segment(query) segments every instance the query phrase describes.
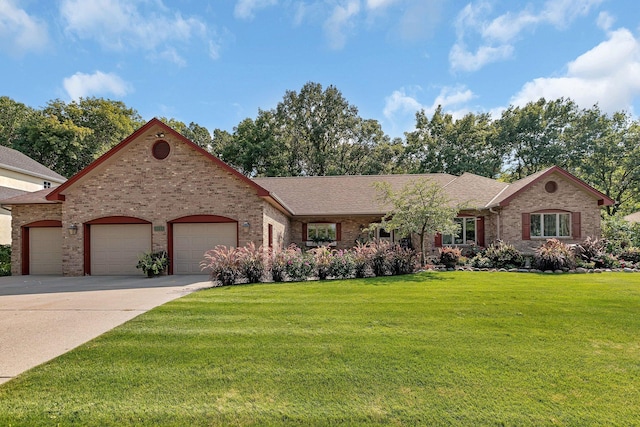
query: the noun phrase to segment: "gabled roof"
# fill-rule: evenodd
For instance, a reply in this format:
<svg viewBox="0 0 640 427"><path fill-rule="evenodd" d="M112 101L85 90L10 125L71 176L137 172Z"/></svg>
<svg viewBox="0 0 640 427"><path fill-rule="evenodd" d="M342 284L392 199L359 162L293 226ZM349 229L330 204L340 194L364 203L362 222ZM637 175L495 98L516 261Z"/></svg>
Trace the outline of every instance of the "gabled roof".
<svg viewBox="0 0 640 427"><path fill-rule="evenodd" d="M27 193L26 191L7 187L1 186L0 187L0 200L2 200L10 198Z"/></svg>
<svg viewBox="0 0 640 427"><path fill-rule="evenodd" d="M49 204L60 203L57 201L53 201L47 200L46 196L55 189L50 188L32 192L23 192L23 194L17 195L4 199L0 199L3 207L8 206L14 205L29 204Z"/></svg>
<svg viewBox="0 0 640 427"><path fill-rule="evenodd" d="M239 180L245 183L255 190L257 195L277 204L268 191L256 183L185 137L155 117L129 136L75 175L63 184L53 189L46 197L48 201L64 201L64 191L75 184L126 147L139 137L143 135L155 126L160 127L165 134L170 134L183 143L188 145L219 167L223 169Z"/></svg>
<svg viewBox="0 0 640 427"><path fill-rule="evenodd" d="M599 205L609 206L615 204L615 201L558 166L553 166L526 177L511 184L500 194L495 197L487 207L507 206L513 199L539 181L554 173L557 173L583 190L597 199Z"/></svg>
<svg viewBox="0 0 640 427"><path fill-rule="evenodd" d="M287 206L292 214L298 216L349 215L379 215L385 213L386 207L382 206L378 200L378 194L373 184L380 181L388 182L395 191L399 190L408 183L417 179L430 179L444 187L457 177L447 174L433 174L405 175L360 175L338 176L286 177L254 178L256 183L267 189Z"/></svg>
<svg viewBox="0 0 640 427"><path fill-rule="evenodd" d="M631 214L627 215L623 217L626 221L633 223L637 223L640 222L640 210L639 212L635 212Z"/></svg>
<svg viewBox="0 0 640 427"><path fill-rule="evenodd" d="M3 168L17 172L60 183L66 181L65 177L55 172L26 155L14 149L4 146L0 146L0 168Z"/></svg>

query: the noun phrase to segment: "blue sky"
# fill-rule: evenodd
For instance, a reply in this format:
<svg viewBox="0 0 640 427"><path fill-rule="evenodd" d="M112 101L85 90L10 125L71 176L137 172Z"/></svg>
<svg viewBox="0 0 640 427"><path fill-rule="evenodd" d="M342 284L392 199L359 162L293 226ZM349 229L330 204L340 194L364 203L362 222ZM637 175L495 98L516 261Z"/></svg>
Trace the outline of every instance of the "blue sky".
<svg viewBox="0 0 640 427"><path fill-rule="evenodd" d="M0 94L37 108L56 98L68 101L81 97L96 96L119 100L138 111L146 119L163 116L229 131L246 117L255 118L259 109L273 109L287 90L299 90L307 81L336 86L365 119L377 119L392 138L412 129L416 110L423 109L429 114L439 105L458 118L468 112L489 112L496 118L508 105L522 105L539 98L570 97L585 109L597 103L606 112L626 110L636 116L640 110L640 17L636 0L465 1L445 0L77 0L0 0Z"/></svg>

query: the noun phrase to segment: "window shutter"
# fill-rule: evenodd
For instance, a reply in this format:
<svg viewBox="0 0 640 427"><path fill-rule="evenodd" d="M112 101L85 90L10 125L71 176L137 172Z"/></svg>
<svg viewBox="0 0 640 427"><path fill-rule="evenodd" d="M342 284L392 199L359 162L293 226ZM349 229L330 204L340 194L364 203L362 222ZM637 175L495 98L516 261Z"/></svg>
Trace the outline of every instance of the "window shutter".
<svg viewBox="0 0 640 427"><path fill-rule="evenodd" d="M581 212L572 212L572 235L573 239L580 239L581 237Z"/></svg>
<svg viewBox="0 0 640 427"><path fill-rule="evenodd" d="M434 241L434 246L437 247L441 247L443 246L442 241L442 237L441 233L437 233L435 236Z"/></svg>
<svg viewBox="0 0 640 427"><path fill-rule="evenodd" d="M268 246L269 248L273 248L273 226L272 224L268 224Z"/></svg>
<svg viewBox="0 0 640 427"><path fill-rule="evenodd" d="M522 213L522 240L531 240L530 231L531 233L531 228L530 221L531 221L529 213Z"/></svg>
<svg viewBox="0 0 640 427"><path fill-rule="evenodd" d="M341 229L341 223L336 223L336 239L337 241L341 241L342 240Z"/></svg>
<svg viewBox="0 0 640 427"><path fill-rule="evenodd" d="M484 247L485 245L485 217L478 217L476 221L476 236L477 240L476 244L479 246Z"/></svg>
<svg viewBox="0 0 640 427"><path fill-rule="evenodd" d="M303 242L308 240L307 231L307 225L308 224L304 223L302 225L302 240Z"/></svg>

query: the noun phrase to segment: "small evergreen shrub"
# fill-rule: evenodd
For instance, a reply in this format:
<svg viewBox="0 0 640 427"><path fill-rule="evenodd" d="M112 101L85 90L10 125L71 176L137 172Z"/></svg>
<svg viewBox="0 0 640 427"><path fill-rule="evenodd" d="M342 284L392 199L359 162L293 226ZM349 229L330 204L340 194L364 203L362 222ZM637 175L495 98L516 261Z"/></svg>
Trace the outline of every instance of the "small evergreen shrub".
<svg viewBox="0 0 640 427"><path fill-rule="evenodd" d="M251 242L244 247L237 249L239 260L239 268L240 276L246 278L249 283L256 283L260 282L265 272L265 255L262 246L257 248L253 242Z"/></svg>
<svg viewBox="0 0 640 427"><path fill-rule="evenodd" d="M229 248L223 245L217 245L214 249L207 251L204 255L204 259L200 265L202 270L208 270L212 281L218 281L224 286L234 285L240 279L241 275L240 263L241 261L238 250L234 248Z"/></svg>
<svg viewBox="0 0 640 427"><path fill-rule="evenodd" d="M556 239L548 239L545 243L536 250L533 260L534 265L537 269L545 271L548 270L560 270L571 269L575 267L575 261L574 254L568 246Z"/></svg>
<svg viewBox="0 0 640 427"><path fill-rule="evenodd" d="M11 276L11 245L0 245L0 276Z"/></svg>
<svg viewBox="0 0 640 427"><path fill-rule="evenodd" d="M454 268L457 264L461 256L461 249L454 247L442 247L439 251L440 256L439 257L439 263L449 268Z"/></svg>
<svg viewBox="0 0 640 427"><path fill-rule="evenodd" d="M503 268L507 269L520 267L524 265L524 258L520 252L512 245L500 241L497 243L492 243L483 251L482 256L490 260L491 264L491 268Z"/></svg>

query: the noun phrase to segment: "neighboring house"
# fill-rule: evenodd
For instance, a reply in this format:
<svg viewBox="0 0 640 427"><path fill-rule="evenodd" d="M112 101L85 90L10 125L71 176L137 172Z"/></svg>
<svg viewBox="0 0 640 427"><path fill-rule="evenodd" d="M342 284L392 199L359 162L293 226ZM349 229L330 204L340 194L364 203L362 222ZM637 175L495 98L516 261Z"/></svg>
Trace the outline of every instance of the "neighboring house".
<svg viewBox="0 0 640 427"><path fill-rule="evenodd" d="M67 180L65 178L22 153L18 151L5 146L0 146L0 200L16 196L27 192L31 192L42 189L55 187ZM11 244L11 212L4 208L0 208L0 244Z"/></svg>
<svg viewBox="0 0 640 427"><path fill-rule="evenodd" d="M2 205L11 207L13 215L12 274L116 275L142 273L135 269L138 254L147 251L167 251L170 258L169 274L198 274L204 252L218 245L241 246L251 242L264 247L282 248L294 243L302 247L313 246L318 238L329 239L336 248L348 248L368 235L364 230L370 223L379 221L388 208L378 204L374 181L387 181L396 189L413 180L424 178L440 183L454 203L464 202L469 208L459 213L461 232L459 236L431 236L429 250L435 252L438 246L467 244L472 241L481 246L500 239L528 252L551 236L570 243L600 234L600 206L613 204L612 200L560 168L553 167L511 184L504 183L467 173L459 177L446 174L270 178L249 179L182 136L158 120L153 119L119 144L59 187L21 195L3 201ZM395 241L397 237L382 230L374 237Z"/></svg>
<svg viewBox="0 0 640 427"><path fill-rule="evenodd" d="M624 216L623 219L631 223L639 223L640 221L640 212L634 212L634 213Z"/></svg>

